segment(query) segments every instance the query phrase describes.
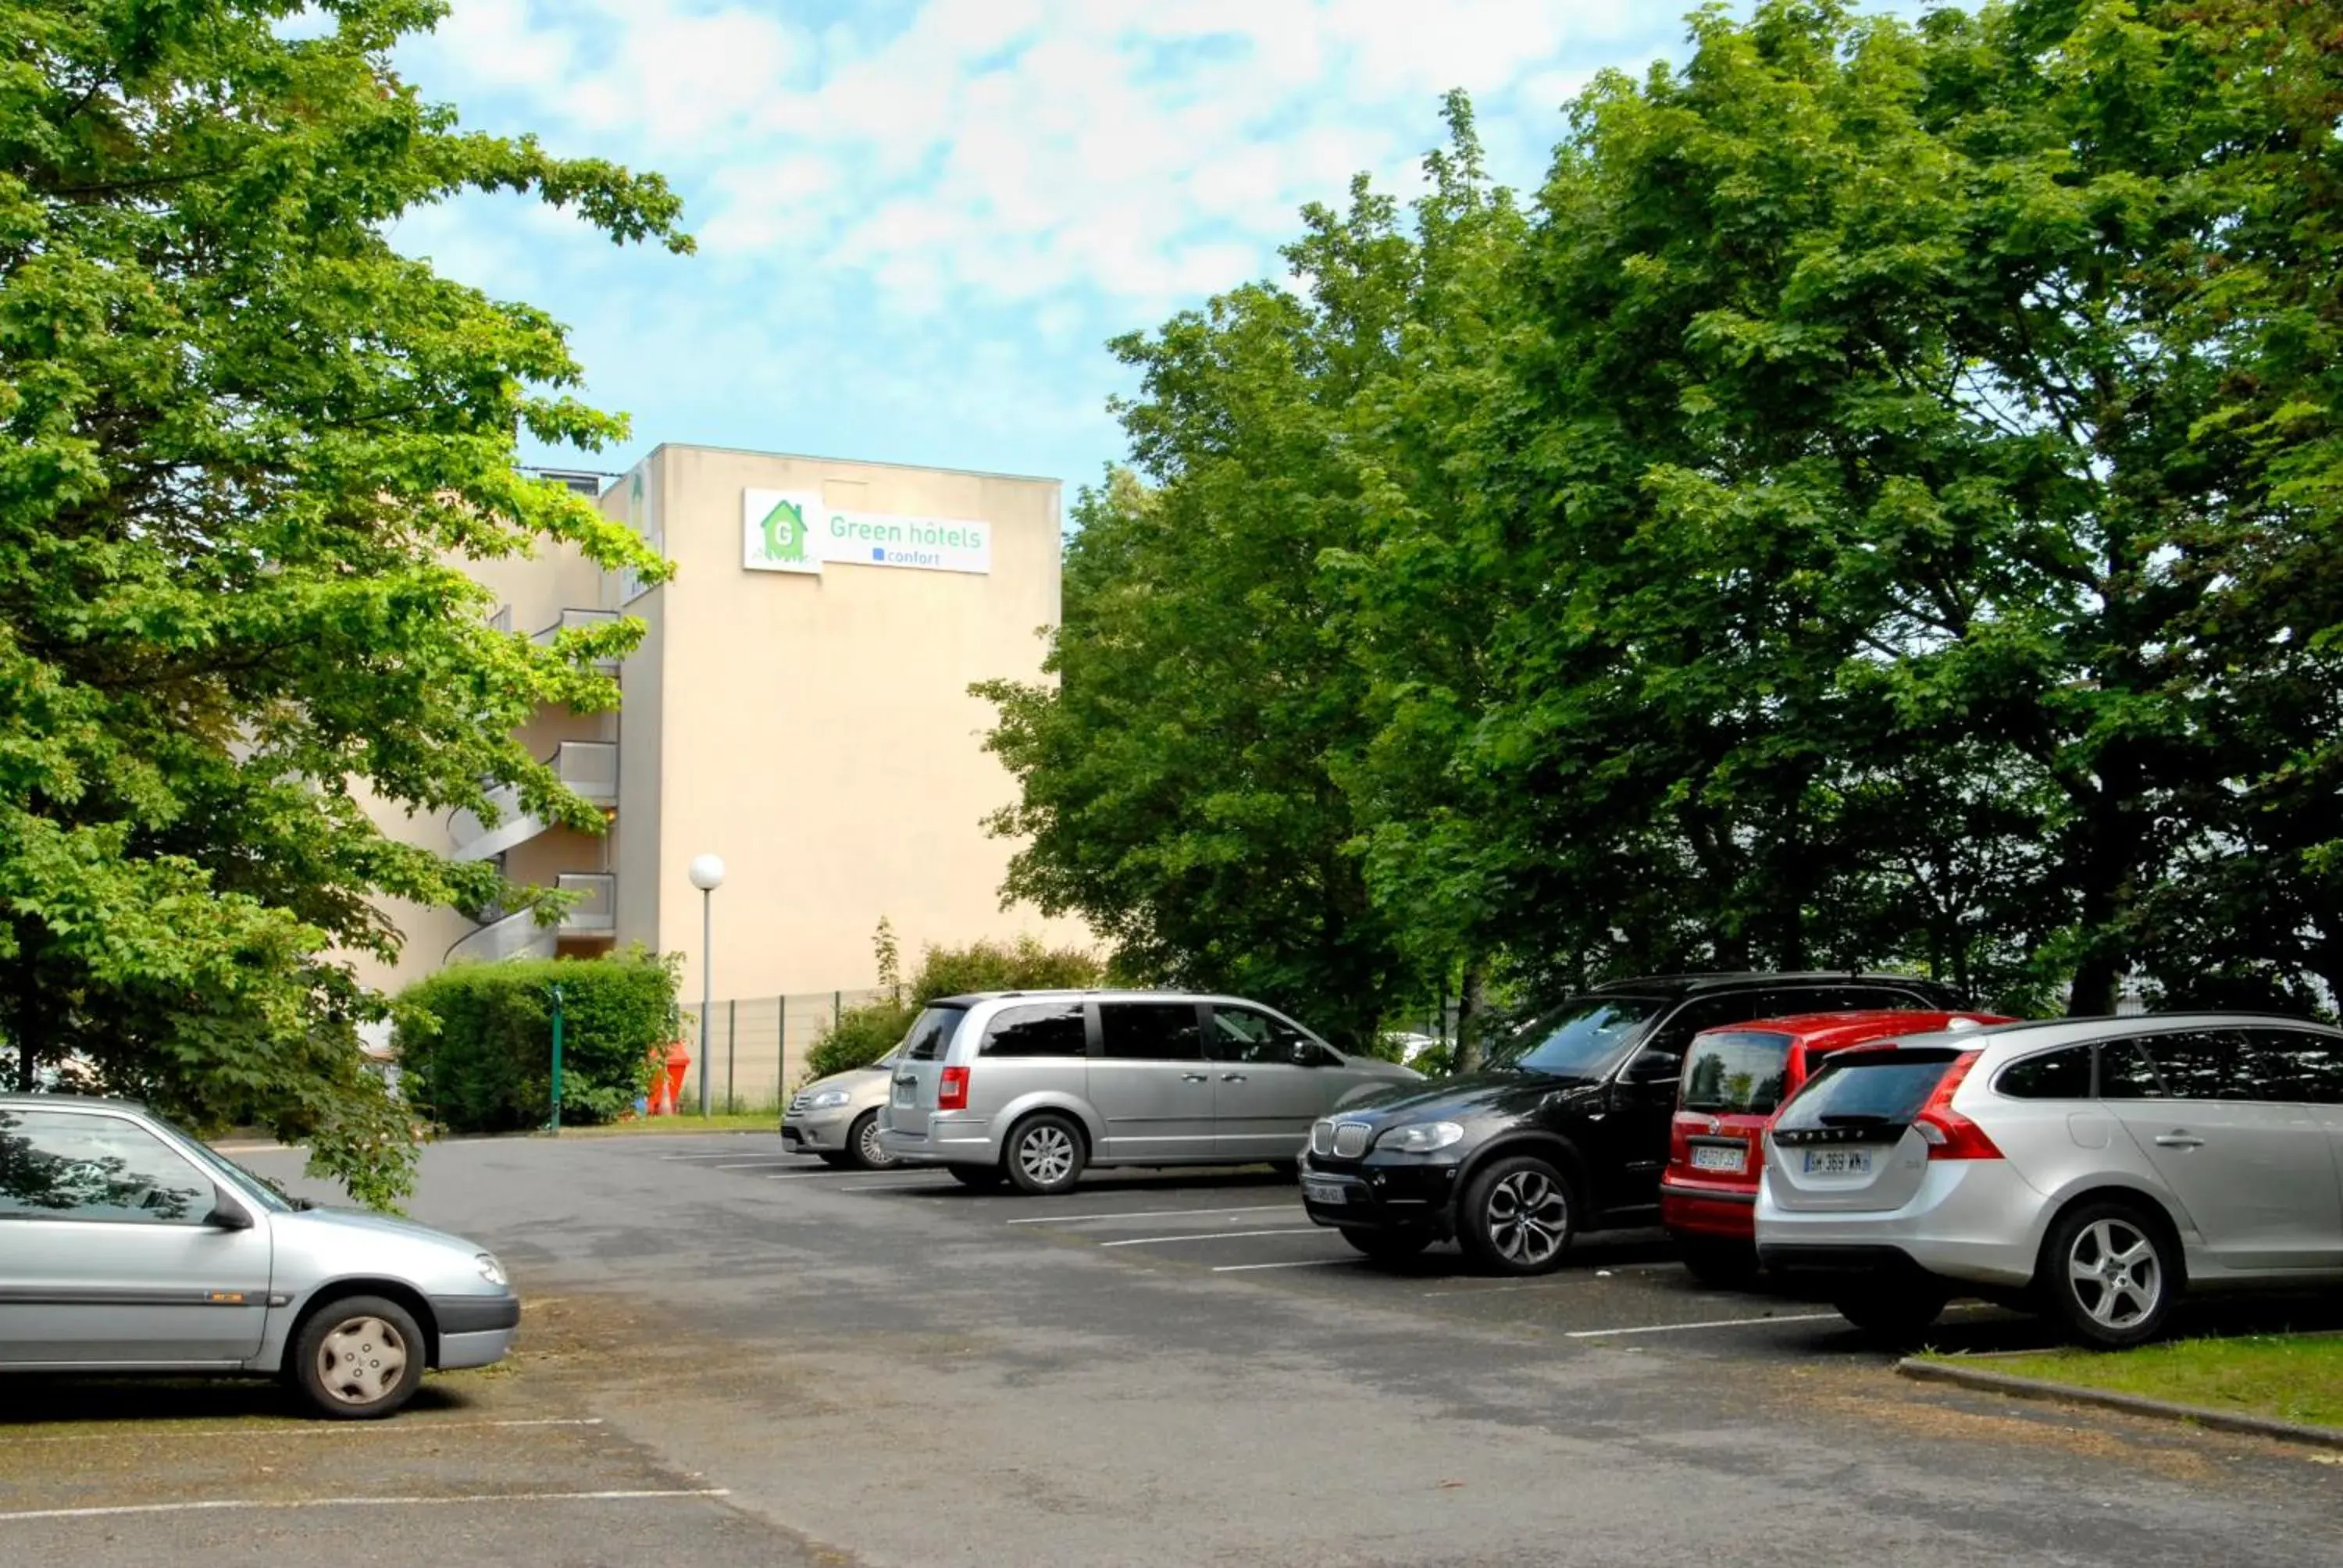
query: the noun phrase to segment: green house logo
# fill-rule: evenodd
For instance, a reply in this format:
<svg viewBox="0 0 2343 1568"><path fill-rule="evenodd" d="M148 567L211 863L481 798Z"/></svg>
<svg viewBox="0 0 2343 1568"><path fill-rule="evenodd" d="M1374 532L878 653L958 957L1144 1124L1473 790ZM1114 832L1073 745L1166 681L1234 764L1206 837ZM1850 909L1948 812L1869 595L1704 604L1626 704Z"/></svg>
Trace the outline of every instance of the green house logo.
<svg viewBox="0 0 2343 1568"><path fill-rule="evenodd" d="M768 561L796 564L808 560L808 528L801 506L796 502L784 499L777 501L764 516L760 523L762 556Z"/></svg>

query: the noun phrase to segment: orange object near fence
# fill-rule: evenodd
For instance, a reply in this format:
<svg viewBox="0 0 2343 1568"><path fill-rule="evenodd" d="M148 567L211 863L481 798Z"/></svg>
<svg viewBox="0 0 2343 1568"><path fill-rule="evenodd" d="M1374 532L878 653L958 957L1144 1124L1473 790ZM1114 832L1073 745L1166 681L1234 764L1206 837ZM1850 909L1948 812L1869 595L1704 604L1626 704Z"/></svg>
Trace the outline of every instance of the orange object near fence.
<svg viewBox="0 0 2343 1568"><path fill-rule="evenodd" d="M682 1088L692 1057L679 1040L652 1052L655 1064L652 1090L648 1109L649 1115L671 1115L677 1113Z"/></svg>

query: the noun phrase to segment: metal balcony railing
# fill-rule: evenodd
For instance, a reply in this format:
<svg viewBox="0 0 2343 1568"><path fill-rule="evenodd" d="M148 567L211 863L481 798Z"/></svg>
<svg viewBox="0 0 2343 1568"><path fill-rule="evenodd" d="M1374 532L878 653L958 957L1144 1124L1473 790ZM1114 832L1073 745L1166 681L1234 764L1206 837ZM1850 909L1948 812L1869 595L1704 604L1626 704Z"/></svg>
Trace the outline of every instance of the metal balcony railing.
<svg viewBox="0 0 2343 1568"><path fill-rule="evenodd" d="M451 944L445 956L447 961L500 961L512 959L552 957L562 939L593 939L615 936L615 875L608 873L562 873L555 879L558 890L584 895L553 925L539 924L533 911L524 910L495 918Z"/></svg>
<svg viewBox="0 0 2343 1568"><path fill-rule="evenodd" d="M568 630L611 623L619 618L619 612L612 609L587 608L564 608L557 622L534 633L531 640L540 646L551 644L559 634ZM607 672L616 672L620 662L614 658L601 658L595 661L598 668Z"/></svg>
<svg viewBox="0 0 2343 1568"><path fill-rule="evenodd" d="M508 784L490 791L488 798L497 811L493 825L468 809L459 809L450 813L447 825L457 860L488 859L539 835L547 829L544 820L521 809L518 789ZM565 786L590 802L614 809L618 799L618 749L614 741L564 741L546 759Z"/></svg>

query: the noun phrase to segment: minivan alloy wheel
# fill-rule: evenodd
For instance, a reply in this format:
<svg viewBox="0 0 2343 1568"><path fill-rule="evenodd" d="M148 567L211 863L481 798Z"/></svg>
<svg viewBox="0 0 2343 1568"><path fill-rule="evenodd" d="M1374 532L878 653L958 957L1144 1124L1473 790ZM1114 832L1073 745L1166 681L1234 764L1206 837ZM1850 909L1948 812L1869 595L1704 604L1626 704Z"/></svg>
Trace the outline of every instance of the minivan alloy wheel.
<svg viewBox="0 0 2343 1568"><path fill-rule="evenodd" d="M1505 1174L1490 1191L1483 1211L1490 1245L1509 1262L1526 1269L1546 1264L1560 1250L1568 1235L1568 1202L1561 1187L1537 1170L1523 1169Z"/></svg>
<svg viewBox="0 0 2343 1568"><path fill-rule="evenodd" d="M1021 1171L1037 1185L1051 1186L1063 1181L1072 1169L1077 1152L1071 1134L1052 1121L1033 1126L1019 1140L1015 1157Z"/></svg>
<svg viewBox="0 0 2343 1568"><path fill-rule="evenodd" d="M2158 1252L2149 1237L2137 1226L2122 1218L2107 1216L2082 1227L2066 1251L2067 1284L2082 1312L2095 1323L2117 1332L2132 1329L2153 1314L2163 1295L2165 1283Z"/></svg>

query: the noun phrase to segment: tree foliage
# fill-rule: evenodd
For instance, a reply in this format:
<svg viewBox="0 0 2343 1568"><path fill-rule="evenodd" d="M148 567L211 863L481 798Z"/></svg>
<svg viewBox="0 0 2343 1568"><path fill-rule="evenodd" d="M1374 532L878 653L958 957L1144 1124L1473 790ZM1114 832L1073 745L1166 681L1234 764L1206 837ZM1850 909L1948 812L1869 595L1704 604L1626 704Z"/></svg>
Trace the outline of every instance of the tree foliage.
<svg viewBox="0 0 2343 1568"><path fill-rule="evenodd" d="M362 793L410 810L483 809L488 787L516 782L528 809L588 829L599 824L510 734L548 702L592 710L617 699L593 662L631 644L630 624L570 633L548 648L488 627L489 602L463 563L559 544L657 578L665 564L580 498L515 470L517 435L598 448L624 428L568 395L580 377L556 322L442 278L385 238L401 214L471 192L518 191L569 210L614 238L684 247L675 199L657 178L459 128L452 110L422 102L387 64L395 42L438 19L437 0L0 0L10 47L0 62L0 1030L25 1084L42 1064L78 1055L111 1087L206 1124L249 1118L308 1143L319 1166L371 1199L395 1194L405 1171L403 1120L360 1068L353 1026L378 1008L340 955L396 951L380 900L475 907L519 897L485 866L452 864L385 837L361 807Z"/></svg>
<svg viewBox="0 0 2343 1568"><path fill-rule="evenodd" d="M2023 0L1901 22L1826 0L1773 0L1746 19L1697 13L1684 64L1601 76L1577 99L1533 206L1488 186L1463 104L1408 219L1362 183L1346 213L1306 212L1292 289L1252 286L1122 347L1146 376L1125 416L1139 474L1086 499L1049 688L1004 689L996 746L1023 782L1015 890L1076 910L1178 979L1257 988L1302 1012L1390 1000L1389 983L1497 962L1537 989L1675 966L1914 965L2011 1004L2106 1011L2127 985L2169 999L2329 1003L2343 989L2343 697L2337 331L2343 46L2324 7L2285 0ZM1272 732L1252 729L1291 681L1319 699ZM1204 817L1235 777L1251 785L1244 812ZM1230 875L1194 877L1200 839Z"/></svg>

